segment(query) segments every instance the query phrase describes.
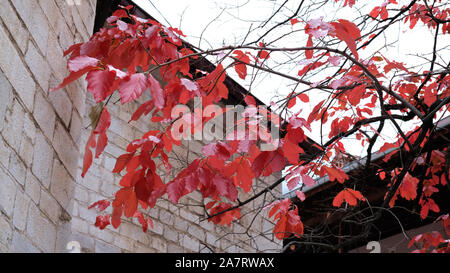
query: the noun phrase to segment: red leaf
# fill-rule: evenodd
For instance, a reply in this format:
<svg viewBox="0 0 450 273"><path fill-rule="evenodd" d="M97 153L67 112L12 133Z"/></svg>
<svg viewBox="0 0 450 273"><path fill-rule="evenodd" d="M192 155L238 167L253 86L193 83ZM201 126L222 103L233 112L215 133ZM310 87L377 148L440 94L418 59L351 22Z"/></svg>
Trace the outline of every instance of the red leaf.
<svg viewBox="0 0 450 273"><path fill-rule="evenodd" d="M231 155L230 147L228 145L221 142L216 142L218 143L213 143L206 145L202 148L202 153L206 156L216 156L220 159L223 160L227 160Z"/></svg>
<svg viewBox="0 0 450 273"><path fill-rule="evenodd" d="M250 62L250 59L246 54L239 50L235 50L233 54L235 54L237 59L241 62L236 62L235 67L235 69L238 75L241 79L245 80L245 79L247 75L247 68L245 64Z"/></svg>
<svg viewBox="0 0 450 273"><path fill-rule="evenodd" d="M123 211L125 216L129 218L132 217L135 213L137 209L138 199L137 201L136 194L132 187L122 188L116 193L116 197L112 204L114 208L121 207L125 208L124 209Z"/></svg>
<svg viewBox="0 0 450 273"><path fill-rule="evenodd" d="M63 81L60 85L50 90L50 92L53 92L58 90L62 88L76 80L83 76L86 73L94 69L95 68L89 67L88 68L75 72L71 72Z"/></svg>
<svg viewBox="0 0 450 273"><path fill-rule="evenodd" d="M377 18L380 13L380 9L381 10L379 6L376 6L378 7L373 8L371 12L368 14L373 18Z"/></svg>
<svg viewBox="0 0 450 273"><path fill-rule="evenodd" d="M295 192L297 197L303 202L306 198L305 194L301 191L298 190Z"/></svg>
<svg viewBox="0 0 450 273"><path fill-rule="evenodd" d="M296 23L300 22L298 19L294 18L290 20L291 25L295 25Z"/></svg>
<svg viewBox="0 0 450 273"><path fill-rule="evenodd" d="M97 227L101 230L105 229L110 223L110 217L109 215L105 215L105 216L100 215L96 217L95 227Z"/></svg>
<svg viewBox="0 0 450 273"><path fill-rule="evenodd" d="M120 173L130 161L133 158L134 154L135 153L130 153L128 154L124 154L118 157L114 168L112 172L115 173Z"/></svg>
<svg viewBox="0 0 450 273"><path fill-rule="evenodd" d="M102 200L98 201L94 203L90 206L89 205L88 209L91 209L95 207L98 207L99 211L103 211L108 207L109 207L111 203L109 201L105 200Z"/></svg>
<svg viewBox="0 0 450 273"><path fill-rule="evenodd" d="M184 195L185 189L186 183L185 185L185 180L181 179L177 179L173 181L168 183L166 189L168 196L169 199L172 203L177 204L179 199Z"/></svg>
<svg viewBox="0 0 450 273"><path fill-rule="evenodd" d="M122 82L119 87L119 92L121 99L122 104L124 104L140 97L144 91L148 88L148 83L147 78L145 74L140 73L129 76L129 78L123 81Z"/></svg>
<svg viewBox="0 0 450 273"><path fill-rule="evenodd" d="M313 56L313 50L306 50L305 53L306 59L311 59ZM312 47L313 45L312 39L312 35L309 35L308 41L307 42L306 47Z"/></svg>
<svg viewBox="0 0 450 273"><path fill-rule="evenodd" d="M365 92L365 85L360 85L346 92L346 96L348 100L351 105L356 106L358 105L361 99Z"/></svg>
<svg viewBox="0 0 450 273"><path fill-rule="evenodd" d="M94 133L92 133L87 143L86 144L85 152L83 162L83 170L81 175L83 178L90 167L92 163L93 157L93 155L89 147L94 146L94 148L96 144L95 140L95 136Z"/></svg>
<svg viewBox="0 0 450 273"><path fill-rule="evenodd" d="M419 179L412 176L408 172L405 176L399 188L400 195L407 200L412 200L416 198L417 194L417 186L419 182Z"/></svg>
<svg viewBox="0 0 450 273"><path fill-rule="evenodd" d="M152 99L156 108L161 109L164 107L165 100L164 97L163 91L159 82L151 75L149 75L150 91L152 95Z"/></svg>
<svg viewBox="0 0 450 273"><path fill-rule="evenodd" d="M103 109L100 118L94 131L95 134L105 133L110 126L111 122L111 117L106 107L104 108Z"/></svg>
<svg viewBox="0 0 450 273"><path fill-rule="evenodd" d="M335 31L334 33L337 38L345 42L353 54L356 58L357 59L359 59L359 56L357 52L356 45L356 39L360 38L361 34L359 28L353 23L347 20L343 19L339 19L338 22L334 22L330 23L335 27Z"/></svg>
<svg viewBox="0 0 450 273"><path fill-rule="evenodd" d="M102 133L98 135L96 150L95 153L95 158L99 158L99 157L102 153L107 145L108 141L108 137L107 137L106 133Z"/></svg>
<svg viewBox="0 0 450 273"><path fill-rule="evenodd" d="M96 70L88 72L86 79L88 84L87 91L93 94L95 99L97 103L106 99L110 92L111 87L115 78L115 72L110 71L106 70Z"/></svg>
<svg viewBox="0 0 450 273"><path fill-rule="evenodd" d="M254 97L250 95L246 95L244 98L245 103L246 101L247 106L256 106L256 102Z"/></svg>
<svg viewBox="0 0 450 273"><path fill-rule="evenodd" d="M313 187L316 183L314 179L309 176L305 174L303 175L302 176L302 183L309 187Z"/></svg>
<svg viewBox="0 0 450 273"><path fill-rule="evenodd" d="M346 188L336 195L333 201L333 206L338 207L340 207L343 202L347 202L350 206L354 206L357 204L357 200L359 200L364 201L365 199L359 191L354 190Z"/></svg>
<svg viewBox="0 0 450 273"><path fill-rule="evenodd" d="M69 70L72 72L76 72L87 69L88 68L92 68L96 67L99 61L98 59L83 55L84 56L79 56L75 58L69 60L68 63Z"/></svg>
<svg viewBox="0 0 450 273"><path fill-rule="evenodd" d="M336 167L331 167L323 166L323 167L328 174L330 181L338 180L340 183L344 183L347 179L349 179L348 175L341 169Z"/></svg>
<svg viewBox="0 0 450 273"><path fill-rule="evenodd" d="M297 97L302 101L302 102L307 103L310 101L309 98L309 96L308 95L304 93L300 93L300 95L299 93Z"/></svg>
<svg viewBox="0 0 450 273"><path fill-rule="evenodd" d="M209 215L210 213L210 215L219 214L209 219L207 220L212 222L215 224L223 225L224 226L226 225L231 226L232 221L241 217L240 210L239 208L234 209L220 214L217 213L219 213L227 209L231 208L231 204L221 203L220 204L210 210Z"/></svg>

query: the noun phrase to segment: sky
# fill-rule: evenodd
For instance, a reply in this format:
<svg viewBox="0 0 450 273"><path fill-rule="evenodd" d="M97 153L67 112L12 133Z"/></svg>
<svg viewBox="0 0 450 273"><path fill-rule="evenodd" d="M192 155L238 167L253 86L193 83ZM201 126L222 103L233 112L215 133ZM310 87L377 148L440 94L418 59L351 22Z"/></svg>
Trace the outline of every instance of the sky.
<svg viewBox="0 0 450 273"><path fill-rule="evenodd" d="M138 5L163 24L181 29L186 36L184 40L204 50L254 41L274 25L284 20L293 14L300 1L287 1L277 14L267 24L263 24L286 0L224 0L220 1L210 0L193 0L189 1L171 0L132 0ZM366 58L383 47L386 41L399 41L378 52L389 59L403 62L407 68L425 62L414 55L425 55L430 53L433 45L433 32L424 27L420 22L413 32L409 31L409 23L405 24L400 23L389 28L386 32L385 37L381 37L365 49L359 50L360 57ZM231 68L227 73L239 83L267 105L291 93L294 87L293 82L283 78L265 73L256 74L253 80L242 81ZM293 26L287 23L265 37L264 42L272 41L286 33L293 33L275 42L272 46L281 47L305 46L307 36L301 28L305 25L300 23ZM322 17L324 21L330 21L342 18L352 21L360 15L354 8L342 8L343 0L336 3L332 0L325 6L314 9L309 18L298 18L306 21ZM301 67L297 62L288 62L292 56L282 53L272 53L270 60L267 64L276 68L281 72L295 76ZM310 103L299 104L293 109L302 111L300 115L305 118L317 103L328 96L318 92L310 95ZM347 152L357 156L365 157L365 149L359 145L355 145L354 140L351 139L343 142ZM381 5L385 0L374 0L372 1L358 1L362 12L367 14L376 5ZM320 144L321 123L316 122L312 127L312 132L306 132L308 136ZM394 140L396 134L394 126L390 124L386 128L382 138L386 141ZM450 42L448 38L440 41L438 48L447 47L446 56L450 56L449 52ZM412 128L417 122L401 123L402 128ZM405 0L397 0L402 5L410 2ZM300 91L308 86L298 86L296 91ZM380 141L373 149L377 149L384 143ZM209 57L210 61L215 63L216 59ZM328 127L323 127L322 131L327 132ZM287 62L289 63L281 65L276 62ZM363 5L370 2L368 6Z"/></svg>

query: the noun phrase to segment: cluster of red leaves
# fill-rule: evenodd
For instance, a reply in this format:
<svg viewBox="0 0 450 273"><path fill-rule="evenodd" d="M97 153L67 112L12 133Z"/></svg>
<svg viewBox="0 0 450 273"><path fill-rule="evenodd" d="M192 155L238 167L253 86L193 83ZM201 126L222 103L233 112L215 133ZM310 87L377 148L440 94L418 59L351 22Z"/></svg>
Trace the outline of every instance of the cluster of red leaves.
<svg viewBox="0 0 450 273"><path fill-rule="evenodd" d="M310 187L315 184L314 175L321 177L328 175L329 179L344 184L349 178L345 172L331 163L332 154L344 149L339 141L330 146L319 165L315 162L306 163L298 158L306 152L299 145L306 140L304 129L311 130L310 123L317 121L325 123L332 118L329 138L339 136L353 126L366 115L372 115L372 109L376 107L378 96L371 85L372 81L361 67L355 64L338 72L340 78L330 82L330 87L337 92L331 97L340 99L338 105L331 106L324 100L316 104L306 120L296 115L289 119L285 128L285 136L273 151L261 151L256 144L264 138L258 134L258 140L240 140L219 142L206 145L202 150L204 158L194 160L172 180L164 184L158 170L172 170L168 155L172 150L174 145L178 146L182 143L171 135L171 124L164 131L158 130L148 132L128 145L126 152L118 158L113 173L125 172L120 182L121 189L116 193L112 202L104 200L94 203L91 207L104 211L112 205L112 215L98 215L95 225L101 229L111 224L116 228L120 225L122 216L136 218L146 231L153 221L144 215L142 211L155 206L158 199L166 194L171 202L176 203L184 196L196 190L211 201L205 207L213 224L229 225L241 216L240 209L236 205L239 188L248 194L256 179L283 170L288 163L292 165L286 178L288 188L293 189L300 183ZM201 97L205 106L228 98L228 90L225 84L226 72L221 63L210 73L200 71L204 76L194 77L191 73L190 60L198 58L195 52L183 46L180 36L184 36L178 29L168 28L155 21L139 18L128 13L129 7L117 11L108 20L109 26L100 30L87 42L74 45L64 53L69 56L68 65L70 73L55 90L62 88L86 74L87 89L98 103L108 101L111 95L117 90L122 104L137 100L148 90L152 99L140 105L130 119L134 121L151 114L151 121L169 124L176 119L170 115L174 107L180 103L184 104L197 97ZM357 43L362 36L355 23L342 19L332 22L326 22L321 19L306 21L305 32L308 36L304 67L297 73L300 77L310 71L329 64L339 66L342 56L332 56L329 52L315 55L314 40L326 37L336 38L346 44L355 60L359 61ZM277 222L273 231L278 239L303 235L303 226L298 213L298 208L288 198L274 204L268 215ZM108 141L106 132L112 121L105 105L86 146L82 176L86 174L93 161L93 148L97 158L103 151ZM422 209L421 215L425 219L429 210L440 211L430 196L435 192L443 162L441 154L433 153L430 179L425 180L420 202ZM261 42L255 58L252 53L235 50L231 54L235 71L242 80L247 78L247 66L266 61L271 56ZM395 69L410 73L402 63L391 61L379 55L363 62L370 73L381 78ZM429 106L441 95L448 95L447 84L450 78L446 76L440 83L431 80L418 95L424 98L424 103ZM365 199L360 191L345 188L333 199L333 205L339 207L345 202L352 206ZM393 200L399 196L409 200L416 198L418 179L408 173ZM413 77L406 82L400 81L393 84L391 89L409 101L420 82ZM289 97L287 107L292 109L298 101L305 103L310 101L308 95L291 93ZM422 7L415 6L416 11L406 16L412 23L420 19L432 27L432 22L423 18ZM371 17L385 19L389 16L385 7L394 0L372 10ZM337 115L350 107L355 108L356 117ZM257 106L255 100L249 96L244 99L247 105ZM397 147L403 143L384 144L382 150ZM445 21L448 10L434 15ZM166 84L162 87L155 77L157 72ZM346 0L344 6L352 7L357 0ZM302 202L306 196L300 191L296 191L298 197ZM395 99L386 97L386 103L395 104ZM291 25L301 23L298 19L292 18ZM251 118L243 118L243 122L249 122ZM271 119L271 114L265 114L267 119ZM411 140L418 135L410 134ZM202 118L201 124L209 120Z"/></svg>
<svg viewBox="0 0 450 273"><path fill-rule="evenodd" d="M419 197L419 204L421 208L420 215L423 220L428 217L430 210L436 213L440 213L440 209L439 207L432 198L432 194L439 192L438 184L444 186L447 184L447 180L445 176L445 172L441 171L445 168L445 158L443 153L435 149L431 154L429 166L426 174L429 178L422 179L422 192L418 192L418 186L420 182L418 178L411 175L408 171L394 195L389 204L392 208L399 196L407 200L415 200ZM417 166L421 166L425 164L424 159L425 155L424 155L417 158L412 168L412 172ZM394 169L391 173L391 178L400 173L401 169Z"/></svg>
<svg viewBox="0 0 450 273"><path fill-rule="evenodd" d="M274 233L275 237L281 240L289 237L293 235L296 237L300 237L303 235L304 231L303 223L301 222L300 217L298 213L298 207L292 203L290 199L286 199L284 200L275 202L269 212L267 217L271 218L273 217L276 222L274 229Z"/></svg>
<svg viewBox="0 0 450 273"><path fill-rule="evenodd" d="M109 127L111 123L111 118L108 111L105 107L101 113L96 127L91 134L85 148L85 153L84 155L82 176L83 178L90 167L92 163L93 159L93 154L91 149L95 149L95 158L97 158L101 155L105 148L108 142L108 138L106 132Z"/></svg>

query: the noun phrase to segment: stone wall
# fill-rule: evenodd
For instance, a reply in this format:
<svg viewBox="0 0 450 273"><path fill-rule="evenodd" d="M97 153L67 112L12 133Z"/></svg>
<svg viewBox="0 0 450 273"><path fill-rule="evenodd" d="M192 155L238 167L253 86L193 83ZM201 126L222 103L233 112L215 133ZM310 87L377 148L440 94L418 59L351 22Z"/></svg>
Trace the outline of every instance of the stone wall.
<svg viewBox="0 0 450 273"><path fill-rule="evenodd" d="M90 132L88 114L94 102L90 94L86 95L86 83L80 80L55 93L49 93L49 88L56 86L67 74L63 51L72 44L88 40L94 26L96 0L3 0L0 12L0 107L0 252L65 252L68 241L79 241L83 252L255 252L264 251L275 252L281 250L281 242L275 239L271 233L274 224L260 216L253 219L250 214L243 217L241 224L236 223L230 228L216 226L206 221L200 221L204 214L200 204L201 196L198 192L180 200L181 205L176 206L165 200L159 202L155 208L148 210L156 225L146 233L134 222L125 220L117 230L110 227L102 231L94 227L96 211L87 209L89 205L101 199L110 198L118 188L120 176L111 173L115 163L115 158L123 153L127 143L158 125L144 120L134 123L128 123L137 103L122 105L114 97L108 107L113 120L108 135L110 142L102 156L95 161L85 178L81 178L81 161L85 143ZM202 143L192 141L176 148L172 158L175 169L170 173L163 169L159 170L167 182L187 161L197 157ZM249 208L260 209L261 204L255 203ZM267 181L273 181L277 177L269 177Z"/></svg>

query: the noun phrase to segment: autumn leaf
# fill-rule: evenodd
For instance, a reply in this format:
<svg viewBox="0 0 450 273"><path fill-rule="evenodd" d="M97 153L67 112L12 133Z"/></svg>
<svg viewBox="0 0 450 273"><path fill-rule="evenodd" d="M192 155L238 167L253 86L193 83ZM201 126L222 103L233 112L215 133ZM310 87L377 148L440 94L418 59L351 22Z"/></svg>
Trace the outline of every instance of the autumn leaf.
<svg viewBox="0 0 450 273"><path fill-rule="evenodd" d="M331 22L335 29L334 31L334 35L339 39L345 42L354 56L358 61L359 57L356 47L356 39L360 38L361 34L359 28L353 23L347 20L343 19L339 19L338 22Z"/></svg>
<svg viewBox="0 0 450 273"><path fill-rule="evenodd" d="M119 86L119 92L122 104L124 104L136 99L140 97L145 90L148 89L148 83L147 78L145 74L139 73L138 74L134 74L123 80Z"/></svg>
<svg viewBox="0 0 450 273"><path fill-rule="evenodd" d="M233 54L234 54L239 61L240 62L236 62L235 67L235 69L238 75L241 79L245 80L245 79L247 75L247 69L246 64L250 63L250 58L244 53L240 50L235 50Z"/></svg>
<svg viewBox="0 0 450 273"><path fill-rule="evenodd" d="M69 60L68 63L68 67L71 72L76 72L87 69L88 68L92 68L96 67L99 61L98 59L83 55L84 56L79 56Z"/></svg>
<svg viewBox="0 0 450 273"><path fill-rule="evenodd" d="M407 200L412 200L416 198L417 194L417 186L419 182L419 179L412 176L408 172L405 176L399 188L400 195Z"/></svg>
<svg viewBox="0 0 450 273"><path fill-rule="evenodd" d="M313 56L313 50L306 50L305 53L306 59L311 59ZM307 41L306 47L313 47L312 36L313 35L309 35L309 37Z"/></svg>
<svg viewBox="0 0 450 273"><path fill-rule="evenodd" d="M341 169L337 167L333 167L323 166L323 167L328 174L330 181L332 181L336 180L341 183L343 183L348 179L349 179L348 175Z"/></svg>
<svg viewBox="0 0 450 273"><path fill-rule="evenodd" d="M106 99L110 92L111 87L115 78L115 73L111 71L107 70L95 70L87 73L86 80L88 84L87 91L94 95L94 100L98 103Z"/></svg>
<svg viewBox="0 0 450 273"><path fill-rule="evenodd" d="M89 205L88 209L92 209L93 208L98 207L99 211L103 211L108 207L109 207L111 203L109 202L111 201L105 200L100 200L94 203L90 206Z"/></svg>
<svg viewBox="0 0 450 273"><path fill-rule="evenodd" d="M350 206L356 206L358 200L364 201L365 199L359 191L354 190L347 188L346 188L336 195L333 201L333 206L338 207L340 207L343 202L347 202Z"/></svg>

